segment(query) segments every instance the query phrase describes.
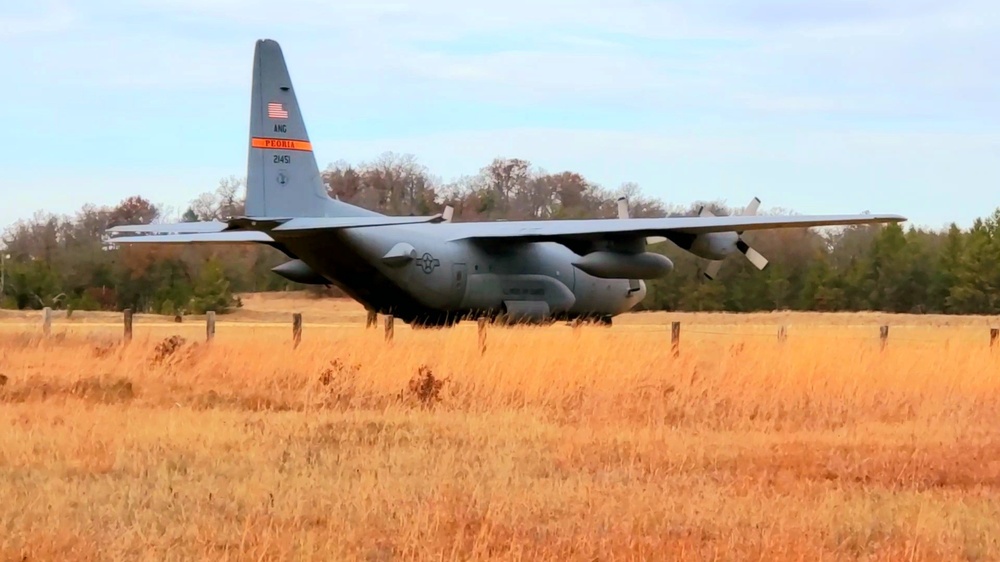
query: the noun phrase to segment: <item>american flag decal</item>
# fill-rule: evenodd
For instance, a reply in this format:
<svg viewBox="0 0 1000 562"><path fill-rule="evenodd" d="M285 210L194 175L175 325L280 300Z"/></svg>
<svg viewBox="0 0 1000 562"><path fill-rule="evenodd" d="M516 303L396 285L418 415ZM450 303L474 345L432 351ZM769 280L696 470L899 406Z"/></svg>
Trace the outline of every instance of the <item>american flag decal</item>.
<svg viewBox="0 0 1000 562"><path fill-rule="evenodd" d="M269 102L268 105L268 117L274 119L288 119L288 112L283 108L283 104L279 102Z"/></svg>

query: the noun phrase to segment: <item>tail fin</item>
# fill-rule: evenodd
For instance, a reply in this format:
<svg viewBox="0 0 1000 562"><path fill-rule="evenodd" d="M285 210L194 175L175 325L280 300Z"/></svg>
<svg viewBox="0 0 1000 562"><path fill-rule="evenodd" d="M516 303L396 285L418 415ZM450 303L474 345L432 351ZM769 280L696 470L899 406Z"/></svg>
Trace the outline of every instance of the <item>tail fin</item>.
<svg viewBox="0 0 1000 562"><path fill-rule="evenodd" d="M280 47L277 42L269 39L256 41L252 81L249 155L248 153L246 214L253 217L332 217L377 216L377 213L330 198L323 183Z"/></svg>

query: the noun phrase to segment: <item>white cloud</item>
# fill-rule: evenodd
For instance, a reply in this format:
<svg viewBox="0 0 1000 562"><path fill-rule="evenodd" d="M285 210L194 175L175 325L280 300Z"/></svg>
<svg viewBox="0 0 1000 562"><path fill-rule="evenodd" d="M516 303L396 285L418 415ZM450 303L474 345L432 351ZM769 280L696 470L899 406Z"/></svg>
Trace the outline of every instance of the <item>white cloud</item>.
<svg viewBox="0 0 1000 562"><path fill-rule="evenodd" d="M0 40L18 39L39 34L50 35L68 30L76 21L76 15L65 2L57 1L46 2L40 0L25 14L14 14L12 6L0 10Z"/></svg>
<svg viewBox="0 0 1000 562"><path fill-rule="evenodd" d="M1000 67L1000 21L994 1L962 0L945 4L925 1L813 2L713 0L691 4L645 0L574 0L471 3L460 0L432 0L413 4L381 0L288 0L279 4L263 0L139 0L118 5L98 2L82 10L83 28L63 38L33 45L28 54L31 67L51 70L32 79L77 86L186 89L224 87L247 82L253 38L272 37L284 43L294 78L329 91L349 87L376 94L387 89L460 92L466 99L517 104L564 100L579 102L598 100L669 109L684 107L686 102L724 107L729 111L769 111L783 107L822 114L875 111L914 114L961 112L956 97L970 98L977 111L991 111ZM39 21L58 21L66 6L58 4L31 16ZM18 64L11 51L7 62Z"/></svg>

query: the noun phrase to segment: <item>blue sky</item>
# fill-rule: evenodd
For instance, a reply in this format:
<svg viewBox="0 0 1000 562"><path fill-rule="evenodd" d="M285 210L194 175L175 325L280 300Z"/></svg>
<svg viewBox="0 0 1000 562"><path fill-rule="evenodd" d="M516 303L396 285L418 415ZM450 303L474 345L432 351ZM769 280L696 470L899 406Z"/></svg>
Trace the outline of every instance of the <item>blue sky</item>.
<svg viewBox="0 0 1000 562"><path fill-rule="evenodd" d="M645 193L682 206L696 200L723 200L736 207L758 195L766 208L806 213L885 212L905 214L917 225L940 229L953 221L964 227L1000 206L1000 4L993 0L926 1L740 0L657 1L611 0L468 2L461 0L388 1L262 0L39 0L0 5L0 61L5 77L0 100L7 134L0 159L4 174L0 229L39 210L72 214L84 204L110 205L137 193L179 212L201 192L214 190L220 178L245 175L252 42L264 36L281 42L320 164L370 161L385 151L412 154L444 182L475 173L495 156L521 157L550 172L574 170L609 188L636 181Z"/></svg>

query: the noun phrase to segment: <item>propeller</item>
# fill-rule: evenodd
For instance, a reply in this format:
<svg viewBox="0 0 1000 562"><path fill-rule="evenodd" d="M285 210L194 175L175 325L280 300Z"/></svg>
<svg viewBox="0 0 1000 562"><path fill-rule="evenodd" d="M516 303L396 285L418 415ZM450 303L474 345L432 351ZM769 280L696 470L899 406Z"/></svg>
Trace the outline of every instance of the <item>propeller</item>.
<svg viewBox="0 0 1000 562"><path fill-rule="evenodd" d="M767 259L757 251L748 245L742 238L743 230L735 232L738 236L736 244L737 249L759 270L763 270L768 263ZM712 260L705 268L703 272L708 279L713 280L716 278L723 262L722 260ZM761 202L758 197L754 197L752 201L746 206L741 214L745 216L755 215ZM703 205L699 211L699 216L715 216Z"/></svg>
<svg viewBox="0 0 1000 562"><path fill-rule="evenodd" d="M617 203L617 211L619 219L629 219L630 215L628 207L628 202L627 197L623 196L618 198ZM634 292L638 292L641 288L639 280L635 279L629 279L629 288L627 292L629 296Z"/></svg>
<svg viewBox="0 0 1000 562"><path fill-rule="evenodd" d="M630 216L627 197L623 196L618 198L617 203L617 211L619 219L629 219ZM651 245L663 242L667 240L667 238L663 236L646 236L645 241L646 245Z"/></svg>
<svg viewBox="0 0 1000 562"><path fill-rule="evenodd" d="M623 196L618 198L617 202L618 216L619 219L629 219L628 201L626 197Z"/></svg>

